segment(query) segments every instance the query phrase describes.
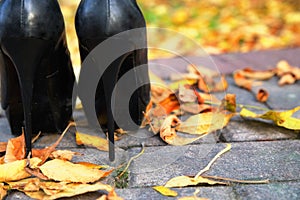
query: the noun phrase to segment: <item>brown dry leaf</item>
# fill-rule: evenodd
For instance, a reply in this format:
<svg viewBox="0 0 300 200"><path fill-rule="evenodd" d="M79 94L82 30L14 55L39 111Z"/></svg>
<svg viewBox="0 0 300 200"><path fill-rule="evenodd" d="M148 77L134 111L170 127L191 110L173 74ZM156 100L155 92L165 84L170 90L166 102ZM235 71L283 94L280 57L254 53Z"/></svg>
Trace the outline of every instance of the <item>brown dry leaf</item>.
<svg viewBox="0 0 300 200"><path fill-rule="evenodd" d="M56 199L64 197L72 197L77 195L82 194L89 192L92 192L100 190L104 190L109 192L113 190L111 186L103 184L104 183L96 182L98 183L90 184L73 183L67 184L65 185L63 190L59 190L59 192L55 193L57 192L52 191L53 193L52 195L48 195L44 192L40 190L41 191L33 192L25 192L25 194L32 198L36 199L40 199L47 200Z"/></svg>
<svg viewBox="0 0 300 200"><path fill-rule="evenodd" d="M233 113L227 114L223 112L206 112L208 113L203 113L196 115L192 116L185 121L176 126L176 130L182 132L192 134L200 135L204 135L217 130L221 129L227 125L231 118L234 114Z"/></svg>
<svg viewBox="0 0 300 200"><path fill-rule="evenodd" d="M8 163L7 163L0 165L0 182L16 181L22 179L26 178L30 176L30 174L26 172L25 168L27 164L27 160L23 159L25 160L19 160ZM42 161L38 158L33 158L31 159L30 160L30 164L37 163L41 162Z"/></svg>
<svg viewBox="0 0 300 200"><path fill-rule="evenodd" d="M192 103L188 103L184 104L181 104L180 106L181 110L182 110L189 113L194 114L198 114L204 112L211 112L213 109L211 105L204 104Z"/></svg>
<svg viewBox="0 0 300 200"><path fill-rule="evenodd" d="M222 102L220 107L223 109L223 108L228 111L232 112L236 112L236 95L234 94L229 94L228 92L224 98L223 100L222 98Z"/></svg>
<svg viewBox="0 0 300 200"><path fill-rule="evenodd" d="M24 159L25 155L25 144L24 131L21 133L23 134L18 137L10 139L7 144L6 152L4 160L5 163L14 162L12 161L20 160Z"/></svg>
<svg viewBox="0 0 300 200"><path fill-rule="evenodd" d="M259 89L256 95L256 99L260 102L266 102L268 100L269 94L265 89Z"/></svg>
<svg viewBox="0 0 300 200"><path fill-rule="evenodd" d="M285 60L282 60L278 62L276 66L276 75L280 77L287 73L291 73L293 67Z"/></svg>
<svg viewBox="0 0 300 200"><path fill-rule="evenodd" d="M7 190L4 185L4 183L0 183L0 200L4 199L4 198L7 194Z"/></svg>
<svg viewBox="0 0 300 200"><path fill-rule="evenodd" d="M261 115L255 113L251 111L244 108L240 111L240 115L243 117L258 118L266 119L267 120L271 120L278 126L284 127L288 129L295 130L300 130L300 119L298 119L291 116L296 112L300 110L300 106L299 106L295 108L290 110L280 112L278 111L271 110Z"/></svg>
<svg viewBox="0 0 300 200"><path fill-rule="evenodd" d="M200 176L196 178L187 176L180 176L173 178L168 181L164 186L167 187L171 187L169 188L175 187L179 187L194 186L200 184L206 184L213 185L217 184L226 185L226 183L224 182L217 181L211 180L207 178L204 178Z"/></svg>
<svg viewBox="0 0 300 200"><path fill-rule="evenodd" d="M296 79L291 73L287 73L287 74L282 75L279 81L278 80L278 85L281 86L293 84L295 83Z"/></svg>
<svg viewBox="0 0 300 200"><path fill-rule="evenodd" d="M162 139L164 141L169 144L177 146L184 145L191 143L197 140L202 137L203 136L201 136L194 138L181 137L177 135L175 127L180 123L180 120L175 115L171 115L167 117L163 123L160 129L160 136Z"/></svg>
<svg viewBox="0 0 300 200"><path fill-rule="evenodd" d="M1 156L3 157L0 157L0 165L5 163L4 160L5 156Z"/></svg>
<svg viewBox="0 0 300 200"><path fill-rule="evenodd" d="M81 153L75 152L68 150L57 150L53 152L52 152L50 156L50 158L55 159L67 160L68 161L72 160L73 156L76 155L82 155Z"/></svg>
<svg viewBox="0 0 300 200"><path fill-rule="evenodd" d="M260 70L254 70L248 67L249 68L247 68L240 70L239 71L240 75L241 75L248 79L259 80L267 80L271 78L275 75L275 71L273 70L266 70L260 71L262 70L258 71Z"/></svg>
<svg viewBox="0 0 300 200"><path fill-rule="evenodd" d="M55 159L44 163L41 167L40 165L40 169L45 176L56 181L72 182L81 183L91 183L109 175L112 171L102 171L97 169L93 169L82 165L80 164L74 164L70 162L57 159Z"/></svg>
<svg viewBox="0 0 300 200"><path fill-rule="evenodd" d="M7 182L7 183L11 189L14 189L24 191L37 191L41 188L39 187L40 183L40 179L38 178L27 178L17 181L11 182Z"/></svg>
<svg viewBox="0 0 300 200"><path fill-rule="evenodd" d="M156 186L152 187L152 188L161 194L165 196L176 197L178 194L176 191L172 190L171 189L164 186Z"/></svg>
<svg viewBox="0 0 300 200"><path fill-rule="evenodd" d="M91 147L94 147L98 149L99 150L104 151L108 151L108 143L107 139L102 138L97 136L93 136L91 135L85 134L78 132L76 132L76 141L77 145L83 145Z"/></svg>
<svg viewBox="0 0 300 200"><path fill-rule="evenodd" d="M252 88L253 82L255 81L251 80L248 79L239 72L241 71L235 71L233 74L233 78L236 85L243 88L249 90L249 92Z"/></svg>
<svg viewBox="0 0 300 200"><path fill-rule="evenodd" d="M214 83L213 79L207 78L203 78L205 77L200 76L198 80L198 89L199 89L205 93L209 93L213 91L210 90L212 90Z"/></svg>
<svg viewBox="0 0 300 200"><path fill-rule="evenodd" d="M224 75L222 75L219 82L214 83L214 85L212 89L211 88L211 92L225 92L223 91L227 90L228 86L228 83Z"/></svg>
<svg viewBox="0 0 300 200"><path fill-rule="evenodd" d="M6 151L7 146L7 142L0 142L0 153L2 153Z"/></svg>
<svg viewBox="0 0 300 200"><path fill-rule="evenodd" d="M180 101L185 103L190 102L194 102L198 100L194 89L189 89L191 88L181 85L179 86L179 90L178 94L179 98Z"/></svg>

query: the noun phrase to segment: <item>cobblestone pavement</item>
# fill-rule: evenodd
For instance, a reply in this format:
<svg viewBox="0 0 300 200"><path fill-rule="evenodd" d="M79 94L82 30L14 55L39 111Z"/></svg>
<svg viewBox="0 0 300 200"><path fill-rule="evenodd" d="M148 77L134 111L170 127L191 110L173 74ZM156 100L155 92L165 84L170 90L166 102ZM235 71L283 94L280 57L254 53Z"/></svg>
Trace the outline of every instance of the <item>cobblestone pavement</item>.
<svg viewBox="0 0 300 200"><path fill-rule="evenodd" d="M153 136L146 130L141 130L134 135L128 135L117 142L117 160L113 163L109 163L107 153L91 148L78 147L75 142L74 131L72 128L60 144L58 148L71 149L85 154L81 157L75 157L74 160L87 161L102 164L108 164L117 166L140 152L142 142L145 142L145 153L130 165L129 187L125 189L117 189L117 193L125 199L178 199L173 197L164 197L150 187L163 184L170 178L181 175L194 175L207 165L210 160L221 150L225 147L225 143L232 143L232 150L220 157L206 174L236 179L250 180L269 179L270 184L234 184L227 186L203 186L180 188L175 189L180 197L193 195L195 189L200 189L198 196L213 199L300 199L300 133L282 128L257 120L246 120L239 117L234 117L226 128L186 146L168 146L157 136ZM292 49L248 53L226 54L212 57L221 72L229 74L236 69L248 66L258 69L264 69L274 65L280 60L284 59L296 66L300 66L300 48ZM290 86L278 87L275 78L263 83L263 87L269 91L270 97L267 103L259 103L255 101L255 97L249 92L234 86L232 78L228 74L227 79L230 85L227 92L237 94L237 103L253 105L274 109L289 109L300 105L300 82ZM173 67L183 73L187 64L179 58L152 61L151 70L163 77L169 73L161 69L158 63ZM11 137L5 116L0 118L0 141L6 141ZM57 139L58 134L44 135L36 142L35 147L43 147L51 144ZM95 199L99 197L99 192L76 196L70 199ZM29 199L25 195L19 192L12 192L6 199ZM197 64L209 63L206 58L192 57L187 59ZM74 114L80 116L80 110ZM299 111L295 117L300 117Z"/></svg>

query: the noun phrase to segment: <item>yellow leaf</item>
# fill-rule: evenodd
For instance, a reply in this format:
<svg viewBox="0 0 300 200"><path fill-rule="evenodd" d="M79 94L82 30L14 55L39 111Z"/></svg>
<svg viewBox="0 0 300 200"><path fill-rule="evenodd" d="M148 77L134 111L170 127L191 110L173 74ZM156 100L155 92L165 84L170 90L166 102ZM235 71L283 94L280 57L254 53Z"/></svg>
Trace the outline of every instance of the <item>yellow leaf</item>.
<svg viewBox="0 0 300 200"><path fill-rule="evenodd" d="M169 188L162 186L156 186L152 187L152 188L157 191L161 194L165 196L167 196L176 197L178 194L176 191L172 190Z"/></svg>
<svg viewBox="0 0 300 200"><path fill-rule="evenodd" d="M54 159L68 160L68 161L72 160L73 156L76 155L83 155L77 152L75 152L68 150L57 150L53 152L52 152L50 156L53 160Z"/></svg>
<svg viewBox="0 0 300 200"><path fill-rule="evenodd" d="M300 130L300 119L299 119L292 117L291 116L296 112L300 110L300 106L290 110L280 112L271 110L261 115L255 113L244 108L240 111L240 115L243 117L258 118L269 120L271 120L278 126L284 127L288 129L295 130Z"/></svg>
<svg viewBox="0 0 300 200"><path fill-rule="evenodd" d="M36 178L26 178L28 179L23 179L18 181L12 182L7 182L7 183L11 189L26 191L37 191L40 189L39 185L40 183L40 179Z"/></svg>
<svg viewBox="0 0 300 200"><path fill-rule="evenodd" d="M185 145L193 142L197 140L202 137L203 137L202 135L198 137L194 138L182 137L178 136L176 132L175 127L180 121L175 115L169 115L164 121L160 129L160 136L166 143L177 146Z"/></svg>
<svg viewBox="0 0 300 200"><path fill-rule="evenodd" d="M0 182L16 181L22 179L29 177L30 177L30 174L25 171L25 168L27 164L27 160L19 160L0 165ZM38 162L42 161L40 159L36 158L32 158L31 160L30 158L30 163Z"/></svg>
<svg viewBox="0 0 300 200"><path fill-rule="evenodd" d="M77 145L83 145L91 147L94 147L102 151L108 151L108 141L105 139L100 137L94 136L89 135L77 132L76 133L76 141Z"/></svg>
<svg viewBox="0 0 300 200"><path fill-rule="evenodd" d="M99 182L92 184L88 184L74 183L66 184L64 189L63 190L59 190L58 192L51 195L48 195L44 192L40 190L41 191L33 192L25 192L25 194L32 198L37 199L41 199L45 200L56 199L64 197L72 197L77 195L82 194L89 192L92 192L100 190L104 190L110 192L113 190L111 186L103 184Z"/></svg>
<svg viewBox="0 0 300 200"><path fill-rule="evenodd" d="M173 178L168 181L165 185L165 187L179 187L194 186L200 184L210 184L208 185L221 184L226 185L226 183L217 181L209 180L211 179L204 178L200 176L196 178L192 177L184 176L179 176L174 178Z"/></svg>
<svg viewBox="0 0 300 200"><path fill-rule="evenodd" d="M7 190L4 185L4 183L0 183L0 200L4 199L4 198L7 194Z"/></svg>
<svg viewBox="0 0 300 200"><path fill-rule="evenodd" d="M173 90L178 90L180 85L192 85L196 84L198 80L194 79L183 79L185 80L175 81L177 82L173 82L167 86L169 87L169 88Z"/></svg>
<svg viewBox="0 0 300 200"><path fill-rule="evenodd" d="M45 176L56 181L73 182L85 183L89 183L94 182L104 177L105 177L111 173L111 171L102 171L100 170L87 167L80 164L74 164L70 162L57 159L55 159L47 162L41 166L40 165L40 169Z"/></svg>
<svg viewBox="0 0 300 200"><path fill-rule="evenodd" d="M233 113L227 114L221 112L217 113L213 112L206 112L208 113L203 113L196 115L192 116L185 121L179 124L176 128L177 131L193 134L200 135L205 134L221 129L227 125L231 118L234 114Z"/></svg>

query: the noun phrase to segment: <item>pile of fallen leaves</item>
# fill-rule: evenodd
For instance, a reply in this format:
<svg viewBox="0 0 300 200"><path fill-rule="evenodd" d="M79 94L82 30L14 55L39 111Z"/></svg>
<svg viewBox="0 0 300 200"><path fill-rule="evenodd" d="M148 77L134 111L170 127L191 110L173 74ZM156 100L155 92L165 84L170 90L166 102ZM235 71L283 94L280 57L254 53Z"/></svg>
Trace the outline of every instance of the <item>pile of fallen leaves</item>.
<svg viewBox="0 0 300 200"><path fill-rule="evenodd" d="M5 154L0 159L0 199L4 198L9 190L17 190L23 192L28 196L35 199L56 199L64 197L70 197L89 192L102 191L103 195L98 199L106 200L118 200L123 199L117 196L112 186L99 182L104 178L111 174L113 169L105 171L101 170L102 166L87 162L75 163L71 162L73 156L81 154L67 150L56 150L56 148L66 131L65 131L57 141L52 146L41 149L33 149L31 158L25 158L25 149L24 134L18 137L11 139L7 142L0 142L0 154Z"/></svg>
<svg viewBox="0 0 300 200"><path fill-rule="evenodd" d="M228 84L224 76L220 76L215 72L206 68L202 68L194 65L187 66L188 73L179 76L171 74L169 78L174 81L168 84L164 81L154 74L150 72L152 99L145 114L144 126L149 125L151 131L155 134L159 134L162 139L167 143L173 145L186 145L214 131L221 129L226 126L232 117L236 115L246 118L258 118L272 121L279 126L294 130L300 130L300 120L291 116L300 109L300 106L288 111L275 111L249 105L236 104L235 94L228 94L220 101L211 93L216 92L222 92L226 91ZM261 85L260 81L269 79L276 75L279 77L278 84L281 86L294 83L300 78L300 68L291 66L285 61L280 61L274 69L263 71L257 71L250 68L236 71L233 75L236 85L253 92L255 86ZM268 98L268 91L262 88L257 88L255 93L258 101L266 102ZM258 110L266 110L265 114L258 115L246 108L254 108ZM182 121L179 117L190 115L186 120Z"/></svg>

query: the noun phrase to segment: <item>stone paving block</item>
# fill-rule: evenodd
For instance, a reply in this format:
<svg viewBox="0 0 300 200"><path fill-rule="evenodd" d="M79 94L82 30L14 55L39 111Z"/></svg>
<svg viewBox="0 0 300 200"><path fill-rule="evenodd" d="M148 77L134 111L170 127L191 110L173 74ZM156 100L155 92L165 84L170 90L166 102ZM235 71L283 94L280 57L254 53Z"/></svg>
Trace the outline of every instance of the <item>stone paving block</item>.
<svg viewBox="0 0 300 200"><path fill-rule="evenodd" d="M254 142L233 143L231 151L220 157L207 174L212 175L238 179L254 180L269 179L272 181L291 180L300 180L300 174L298 173L300 169L300 141L296 140L289 141ZM148 147L143 155L135 160L130 168L131 173L130 183L130 187L141 187L159 185L165 184L170 178L182 175L195 175L208 164L209 161L221 150L225 147L225 144L204 144L202 145L192 145L180 147L168 146L159 149ZM135 155L141 150L138 148L133 148L130 156Z"/></svg>
<svg viewBox="0 0 300 200"><path fill-rule="evenodd" d="M275 77L268 81L264 81L262 86L261 87L266 89L269 93L269 98L267 102L266 103L273 109L291 109L297 106L300 106L300 81L297 81L295 84L282 86L278 86L277 81L278 83L278 79L279 78ZM297 116L300 117L300 114Z"/></svg>
<svg viewBox="0 0 300 200"><path fill-rule="evenodd" d="M237 197L238 195L238 199L245 200L263 200L267 199L278 200L296 200L300 199L300 182L279 182L277 183L266 184L256 185L238 185L234 187L235 192Z"/></svg>
<svg viewBox="0 0 300 200"><path fill-rule="evenodd" d="M196 195L199 197L207 198L213 200L220 200L218 199L226 200L230 200L235 199L234 196L234 192L233 192L231 187L228 187L219 186L215 187L197 187L177 188L173 188L171 189L177 191L178 195L177 197L167 197L162 195L151 188L144 188L122 189L118 189L116 190L117 194L127 200L162 200L166 199L167 200L176 199L180 197L183 197L192 196L196 189L199 189L200 192Z"/></svg>
<svg viewBox="0 0 300 200"><path fill-rule="evenodd" d="M265 122L249 119L244 119L240 118L236 120L231 120L227 126L223 129L220 138L221 136L221 141L226 142L232 142L255 141L265 141L276 140L295 139L299 139L300 135L296 131L290 130L280 127L277 126L271 123Z"/></svg>

